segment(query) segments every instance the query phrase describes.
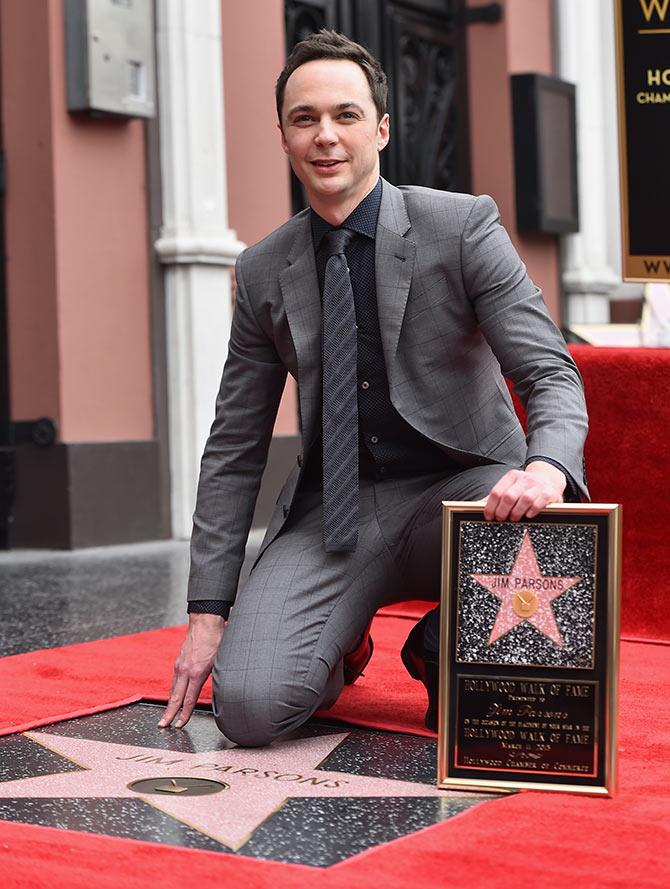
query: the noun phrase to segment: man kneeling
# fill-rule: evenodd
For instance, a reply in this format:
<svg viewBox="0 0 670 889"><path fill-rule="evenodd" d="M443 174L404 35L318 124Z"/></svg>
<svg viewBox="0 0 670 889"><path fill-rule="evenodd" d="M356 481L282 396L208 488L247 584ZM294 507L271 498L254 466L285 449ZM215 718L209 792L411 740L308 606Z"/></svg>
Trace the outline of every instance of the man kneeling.
<svg viewBox="0 0 670 889"><path fill-rule="evenodd" d="M298 727L317 709L334 704L345 682L355 681L373 652L368 627L378 607L405 599L439 599L441 500L486 500L486 519L514 521L535 515L549 503L586 496L581 459L587 424L581 379L561 337L501 224L493 199L410 186L398 188L380 178L379 155L389 141L386 77L380 65L364 48L335 32L321 31L295 46L277 82L276 95L281 145L306 192L310 206L239 256L236 269L237 295L228 352L211 433L203 455L191 547L188 631L176 664L172 694L159 726L187 723L206 677L213 672L214 712L221 732L241 745L264 745ZM287 372L298 381L302 453L285 483L249 580L235 595L259 485ZM438 608L418 622L402 650L403 663L429 690L426 725L436 728ZM527 408L528 436L519 426L503 377L508 377Z"/></svg>

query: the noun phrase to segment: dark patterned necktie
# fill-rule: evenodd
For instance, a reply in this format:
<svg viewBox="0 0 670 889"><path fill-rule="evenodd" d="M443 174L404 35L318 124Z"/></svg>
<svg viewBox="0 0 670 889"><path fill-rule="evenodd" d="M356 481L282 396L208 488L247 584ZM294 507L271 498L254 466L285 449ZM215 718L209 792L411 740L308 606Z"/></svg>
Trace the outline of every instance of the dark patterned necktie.
<svg viewBox="0 0 670 889"><path fill-rule="evenodd" d="M323 239L323 246L329 258L326 263L323 296L323 330L322 351L323 373L323 531L324 544L326 552L353 551L356 547L358 535L359 501L357 371L357 341L354 297L344 252L354 234L351 230L339 229L328 232Z"/></svg>

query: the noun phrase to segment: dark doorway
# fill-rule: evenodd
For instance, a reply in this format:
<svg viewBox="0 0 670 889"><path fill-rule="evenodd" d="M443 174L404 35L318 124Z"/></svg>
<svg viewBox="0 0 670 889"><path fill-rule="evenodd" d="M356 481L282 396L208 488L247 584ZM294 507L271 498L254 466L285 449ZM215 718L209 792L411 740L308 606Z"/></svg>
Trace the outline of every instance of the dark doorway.
<svg viewBox="0 0 670 889"><path fill-rule="evenodd" d="M470 179L464 0L290 0L285 1L287 52L300 40L323 27L333 28L366 45L380 60L389 78L389 111L391 119L391 141L381 156L382 175L392 183L420 185L451 191L470 191ZM292 174L292 199L294 213L307 205L300 182Z"/></svg>

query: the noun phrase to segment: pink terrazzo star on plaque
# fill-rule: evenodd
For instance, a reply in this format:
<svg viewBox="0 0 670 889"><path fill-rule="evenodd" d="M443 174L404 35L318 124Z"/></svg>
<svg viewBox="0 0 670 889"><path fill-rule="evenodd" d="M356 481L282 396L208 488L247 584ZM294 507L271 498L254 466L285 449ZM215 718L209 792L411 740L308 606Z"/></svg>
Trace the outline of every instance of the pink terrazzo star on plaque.
<svg viewBox="0 0 670 889"><path fill-rule="evenodd" d="M561 648L565 645L556 622L551 602L581 581L581 577L544 576L539 568L528 530L525 530L521 545L509 575L491 574L471 574L472 578L502 602L488 641L489 646L523 621L530 624Z"/></svg>
<svg viewBox="0 0 670 889"><path fill-rule="evenodd" d="M0 798L138 798L236 851L250 839L256 829L290 797L473 797L472 793L446 792L432 785L321 770L316 767L348 736L341 733L275 743L267 748L239 748L198 753L175 753L161 749L117 744L37 732L26 732L25 736L80 765L85 770L0 782ZM137 793L127 786L140 779L157 779L157 786L163 787L176 778L207 778L229 785L228 789L211 795L180 797L178 793Z"/></svg>

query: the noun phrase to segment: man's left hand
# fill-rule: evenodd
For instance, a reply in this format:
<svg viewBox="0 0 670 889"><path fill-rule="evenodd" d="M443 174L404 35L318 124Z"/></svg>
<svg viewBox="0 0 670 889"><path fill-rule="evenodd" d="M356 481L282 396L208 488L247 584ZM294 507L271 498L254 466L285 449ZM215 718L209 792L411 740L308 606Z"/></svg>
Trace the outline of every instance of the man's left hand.
<svg viewBox="0 0 670 889"><path fill-rule="evenodd" d="M563 494L567 481L565 475L553 465L542 461L533 461L523 470L511 470L504 475L492 489L486 501L484 515L487 520L506 521L518 521L524 517L533 518L546 506L551 503L563 502Z"/></svg>

